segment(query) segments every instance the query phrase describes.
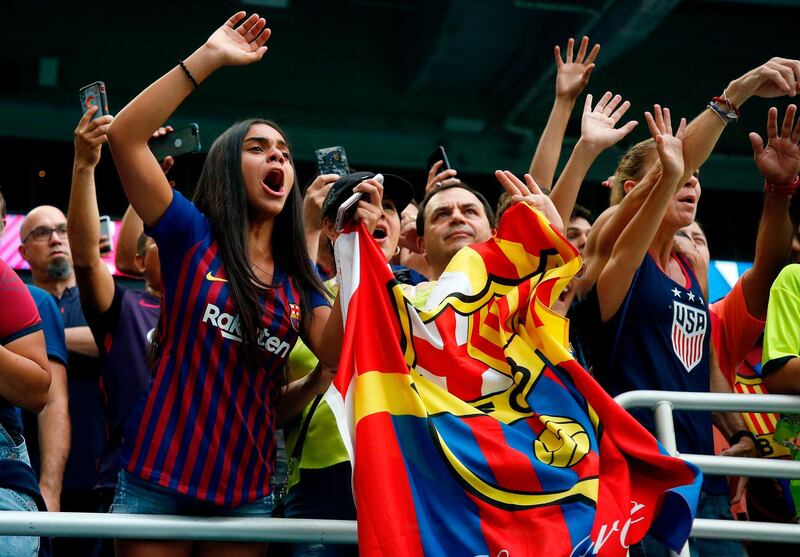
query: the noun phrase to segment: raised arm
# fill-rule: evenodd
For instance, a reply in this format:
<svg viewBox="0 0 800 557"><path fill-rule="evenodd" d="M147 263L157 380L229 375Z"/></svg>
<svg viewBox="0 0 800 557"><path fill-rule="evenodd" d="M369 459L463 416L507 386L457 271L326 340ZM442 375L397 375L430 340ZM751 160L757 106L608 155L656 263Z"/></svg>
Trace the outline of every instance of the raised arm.
<svg viewBox="0 0 800 557"><path fill-rule="evenodd" d="M729 83L720 96L727 99L734 107L739 108L750 98L754 96L769 98L786 95L794 96L800 89L800 61L776 57ZM690 123L686 130L686 137L684 141L684 174L682 183L707 160L728 122L725 118L707 108ZM726 111L730 108L723 102L714 103L721 109Z"/></svg>
<svg viewBox="0 0 800 557"><path fill-rule="evenodd" d="M597 288L601 317L604 322L609 320L617 313L631 286L636 271L641 264L659 228L668 205L683 172L683 162L682 143L686 122L682 119L676 134L673 135L669 110L662 110L657 104L654 108L654 116L647 112L645 116L649 128L656 142L658 155L662 166L661 176L641 207L625 228L615 244L609 261L600 274L597 281Z"/></svg>
<svg viewBox="0 0 800 557"><path fill-rule="evenodd" d="M110 115L90 120L98 107L91 107L81 119L74 133L74 145L75 151L67 222L68 232L76 278L84 307L101 314L110 307L114 293L114 284L112 276L102 259L98 248L100 232L94 173L101 156L102 145L107 141L106 133L113 119Z"/></svg>
<svg viewBox="0 0 800 557"><path fill-rule="evenodd" d="M568 223L576 202L580 187L590 167L602 152L617 143L634 129L639 122L630 121L618 129L614 128L630 106L630 102L626 100L620 104L621 96L607 91L592 110L592 94L587 94L581 122L581 135L564 169L552 191L550 196L560 215L563 222Z"/></svg>
<svg viewBox="0 0 800 557"><path fill-rule="evenodd" d="M765 319L772 284L785 263L791 247L792 225L789 210L790 202L797 185L794 181L800 171L800 119L794 123L797 107L793 104L788 106L779 134L777 125L778 113L776 108L770 108L767 121L768 143L766 149L761 137L756 133L750 133L749 137L753 147L756 166L767 184L761 218L759 224L754 263L752 268L746 271L742 279L742 288L749 313L759 319Z"/></svg>
<svg viewBox="0 0 800 557"><path fill-rule="evenodd" d="M136 266L137 245L140 237L144 230L143 222L139 216L133 209L129 204L120 223L115 250L115 265L117 270L132 276L142 276L142 271ZM165 176L176 162L172 156L166 156L159 164ZM153 134L152 138L160 137L173 131L171 126L161 127ZM170 186L174 187L175 183L169 179Z"/></svg>
<svg viewBox="0 0 800 557"><path fill-rule="evenodd" d="M242 65L256 62L262 58L268 48L264 45L271 34L264 19L255 14L245 19L246 14L242 11L237 13L211 35L207 41L184 61L185 71L179 64L132 100L118 115L114 123L107 131L116 166L129 201L146 225L155 225L164 213L172 200L171 188L157 161L148 148L147 143L152 133L163 124L194 88L220 67L227 65Z"/></svg>
<svg viewBox="0 0 800 557"><path fill-rule="evenodd" d="M319 242L322 231L322 206L331 186L340 176L333 174L326 174L317 176L306 191L303 198L303 216L305 231L305 236L310 260L314 263L317 263L319 247Z"/></svg>
<svg viewBox="0 0 800 557"><path fill-rule="evenodd" d="M323 367L337 369L344 335L343 318L340 301L341 288L337 295L332 308L325 306L318 307L314 310L309 328L304 339ZM352 191L363 193L363 197L357 204L353 219L364 224L369 234L373 232L383 213L382 203L383 189L382 183L372 178L361 182Z"/></svg>
<svg viewBox="0 0 800 557"><path fill-rule="evenodd" d="M564 59L562 59L559 45L554 46L554 54L557 71L556 78L556 94L553 106L546 125L540 138L529 169L529 173L537 184L546 190L550 190L552 185L561 150L568 121L578 97L588 83L590 75L595 66L594 62L600 50L600 45L596 44L586 57L589 41L588 37L582 38L577 55L573 60L574 38L569 38Z"/></svg>
<svg viewBox="0 0 800 557"><path fill-rule="evenodd" d="M579 296L583 295L594 285L596 278L605 266L615 242L626 225L640 207L655 182L657 168L650 168L648 173L625 198L619 206L611 208L597 219L593 226L583 255L587 263L587 272L579 285ZM722 95L738 108L752 96L771 97L796 94L800 80L800 61L774 58L734 80L723 90ZM683 142L684 160L684 172L680 183L685 183L693 172L700 168L707 159L728 122L725 118L707 108L687 126ZM725 102L715 102L718 108L728 110Z"/></svg>

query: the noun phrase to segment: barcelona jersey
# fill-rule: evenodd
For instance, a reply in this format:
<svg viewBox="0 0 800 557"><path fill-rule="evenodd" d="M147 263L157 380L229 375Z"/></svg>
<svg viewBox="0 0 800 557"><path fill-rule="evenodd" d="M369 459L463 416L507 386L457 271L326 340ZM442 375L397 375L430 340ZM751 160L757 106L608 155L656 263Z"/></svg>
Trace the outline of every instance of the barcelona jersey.
<svg viewBox="0 0 800 557"><path fill-rule="evenodd" d="M171 204L156 226L148 232L158 244L163 282L160 343L162 352L153 374L147 397L138 404L125 429L121 463L131 474L205 502L232 508L268 496L274 461L275 402L282 384L282 368L297 338L300 321L300 293L291 279L276 267L274 285L259 295L263 310L258 335L259 358L257 367L247 366L243 350L241 326L215 238L207 218L178 192L174 192ZM312 307L328 303L318 294L310 293Z"/></svg>

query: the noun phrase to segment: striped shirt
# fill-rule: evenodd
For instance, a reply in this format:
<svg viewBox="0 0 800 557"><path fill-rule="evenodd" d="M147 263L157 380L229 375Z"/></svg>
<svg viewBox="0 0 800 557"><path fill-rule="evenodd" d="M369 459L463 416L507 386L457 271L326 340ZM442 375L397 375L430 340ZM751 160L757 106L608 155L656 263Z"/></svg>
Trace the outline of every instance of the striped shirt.
<svg viewBox="0 0 800 557"><path fill-rule="evenodd" d="M127 424L123 441L122 464L131 474L202 501L228 507L250 503L268 495L274 462L275 401L282 383L282 367L297 338L300 325L300 294L290 278L275 268L275 286L259 296L263 309L259 342L259 367L251 368L245 364L240 325L215 239L205 216L178 192L174 192L171 204L156 226L148 232L158 243L163 286L160 322L162 353L154 373L148 396L140 402ZM314 292L310 296L312 308L327 303L320 295Z"/></svg>

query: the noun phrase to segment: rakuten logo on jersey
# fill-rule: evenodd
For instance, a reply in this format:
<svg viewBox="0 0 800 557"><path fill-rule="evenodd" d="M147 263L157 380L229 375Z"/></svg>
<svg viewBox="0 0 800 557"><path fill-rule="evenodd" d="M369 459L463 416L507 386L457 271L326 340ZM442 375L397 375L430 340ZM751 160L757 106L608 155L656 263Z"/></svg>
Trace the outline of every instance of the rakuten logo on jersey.
<svg viewBox="0 0 800 557"><path fill-rule="evenodd" d="M239 315L232 315L221 311L218 307L210 303L206 307L202 321L217 327L224 338L238 342L242 342ZM290 345L276 336L271 335L267 327L258 332L257 343L263 350L285 358L288 354Z"/></svg>

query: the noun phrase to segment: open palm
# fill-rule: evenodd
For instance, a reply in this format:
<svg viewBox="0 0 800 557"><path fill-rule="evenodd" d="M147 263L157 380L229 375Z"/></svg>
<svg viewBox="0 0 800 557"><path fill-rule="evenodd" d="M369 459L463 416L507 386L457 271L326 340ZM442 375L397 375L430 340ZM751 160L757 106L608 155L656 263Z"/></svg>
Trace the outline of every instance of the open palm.
<svg viewBox="0 0 800 557"><path fill-rule="evenodd" d="M211 35L206 43L206 47L212 50L219 58L221 65L244 65L260 60L267 50L265 44L271 33L270 29L266 28L266 21L257 14L253 14L245 19L246 13L242 11L235 14Z"/></svg>
<svg viewBox="0 0 800 557"><path fill-rule="evenodd" d="M589 37L583 37L581 41L577 55L573 59L574 39L569 38L564 60L562 59L560 47L555 45L554 52L557 70L556 83L556 96L575 100L587 84L591 73L595 66L594 62L600 50L600 45L596 43L587 56Z"/></svg>
<svg viewBox="0 0 800 557"><path fill-rule="evenodd" d="M631 121L619 128L614 128L630 106L629 102L625 101L620 105L621 95L612 96L611 92L607 92L592 110L592 94L587 94L581 125L581 141L599 150L607 149L618 142L635 128L637 121Z"/></svg>
<svg viewBox="0 0 800 557"><path fill-rule="evenodd" d="M754 158L759 171L768 183L779 185L790 183L800 170L800 146L798 142L800 138L800 118L795 126L792 126L797 109L795 105L790 105L787 109L780 134L778 136L777 123L778 110L774 107L769 110L768 117L768 146L764 148L762 137L755 133L751 133L750 138L754 151Z"/></svg>
<svg viewBox="0 0 800 557"><path fill-rule="evenodd" d="M654 104L653 113L645 112L645 119L652 136L656 143L657 152L664 173L668 175L679 176L684 172L683 141L686 125L686 120L682 117L677 131L673 133L670 110Z"/></svg>

